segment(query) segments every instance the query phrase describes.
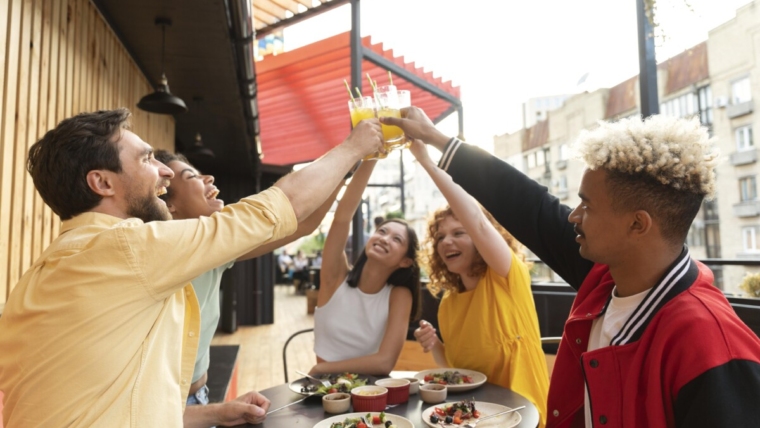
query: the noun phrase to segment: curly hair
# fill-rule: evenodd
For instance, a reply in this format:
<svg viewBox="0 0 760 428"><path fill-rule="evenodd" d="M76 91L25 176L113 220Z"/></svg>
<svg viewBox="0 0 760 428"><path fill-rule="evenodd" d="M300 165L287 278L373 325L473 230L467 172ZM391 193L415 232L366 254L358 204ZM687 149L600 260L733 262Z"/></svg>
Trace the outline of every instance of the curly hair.
<svg viewBox="0 0 760 428"><path fill-rule="evenodd" d="M660 224L663 237L675 244L682 244L704 198L712 198L715 192L715 169L718 153L713 151L707 129L701 126L697 118L685 119L656 115L642 121L638 118L623 119L617 122L599 122L599 127L590 131L584 130L577 140L575 149L591 170L603 169L607 174L606 181L613 199L612 208L618 212L645 210Z"/></svg>
<svg viewBox="0 0 760 428"><path fill-rule="evenodd" d="M424 249L421 254L422 263L426 268L430 280L427 287L433 296L438 297L443 293L465 291L460 275L449 271L442 257L438 254L436 246L436 236L440 222L448 216L458 220L451 207L447 205L434 212L428 221L428 235L424 244ZM521 261L525 262L525 255L522 251L523 245L508 232L505 228L500 225L486 209L481 206L480 209ZM475 256L468 275L481 276L486 272L488 265L475 247Z"/></svg>
<svg viewBox="0 0 760 428"><path fill-rule="evenodd" d="M714 171L718 155L710 146L715 141L710 139L707 129L700 125L698 118L689 119L675 118L662 115L654 115L643 121L636 117L621 120L617 122L599 122L599 127L592 130L583 130L577 140L575 149L591 170L602 168L610 172L617 172L632 175L646 175L665 185L680 191L690 192L709 198L713 197L715 192L715 176Z"/></svg>

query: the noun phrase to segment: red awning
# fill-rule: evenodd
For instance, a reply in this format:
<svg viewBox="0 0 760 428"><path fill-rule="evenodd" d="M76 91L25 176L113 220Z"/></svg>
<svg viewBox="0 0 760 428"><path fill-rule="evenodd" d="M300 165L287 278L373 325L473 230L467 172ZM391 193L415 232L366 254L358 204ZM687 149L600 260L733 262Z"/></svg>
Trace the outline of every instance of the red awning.
<svg viewBox="0 0 760 428"><path fill-rule="evenodd" d="M343 80L350 82L350 33L344 33L286 53L267 57L257 63L258 104L261 131L260 136L263 155L262 163L276 165L289 165L314 160L344 140L350 131L351 126L347 103L349 99ZM393 50L384 50L382 44L370 44L370 37L363 37L362 42L365 47L395 63L429 83L458 99L460 95L459 87L454 87L449 80L445 82L411 63L405 63L403 57L393 57ZM434 120L451 109L450 102L412 84L399 76L393 75L393 83L400 89L406 89L411 91L413 105L420 107ZM388 71L364 59L362 66L363 77L367 73L380 84L388 84ZM366 95L372 94L368 83L364 77L361 92Z"/></svg>

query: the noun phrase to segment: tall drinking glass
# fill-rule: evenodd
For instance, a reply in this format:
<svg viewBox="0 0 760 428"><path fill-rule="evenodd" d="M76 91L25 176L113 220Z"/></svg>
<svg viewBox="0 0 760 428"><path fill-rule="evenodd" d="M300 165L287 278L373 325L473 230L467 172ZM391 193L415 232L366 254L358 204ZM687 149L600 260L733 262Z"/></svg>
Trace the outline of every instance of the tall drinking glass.
<svg viewBox="0 0 760 428"><path fill-rule="evenodd" d="M400 112L398 94L396 87L391 84L386 86L378 86L375 93L377 117L401 117ZM382 124L382 129L386 151L389 152L394 148L403 145L404 139L404 134L400 127Z"/></svg>
<svg viewBox="0 0 760 428"><path fill-rule="evenodd" d="M397 91L399 102L399 108L400 110L411 106L411 94L409 90L399 90ZM401 147L406 149L410 148L412 141L411 139L404 137L404 143Z"/></svg>
<svg viewBox="0 0 760 428"><path fill-rule="evenodd" d="M375 105L373 97L359 97L348 101L348 105L350 113L352 128L356 127L361 120L375 118ZM380 159L387 157L387 155L381 152L377 152L367 156L363 160Z"/></svg>

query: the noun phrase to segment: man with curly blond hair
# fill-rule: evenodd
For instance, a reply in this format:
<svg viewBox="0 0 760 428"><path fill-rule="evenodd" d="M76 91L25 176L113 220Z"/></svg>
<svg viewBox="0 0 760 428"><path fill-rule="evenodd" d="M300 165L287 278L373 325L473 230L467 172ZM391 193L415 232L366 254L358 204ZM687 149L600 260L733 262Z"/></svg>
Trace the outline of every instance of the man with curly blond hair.
<svg viewBox="0 0 760 428"><path fill-rule="evenodd" d="M720 290L714 287L711 269L691 258L684 241L703 200L714 194L714 168L716 161L706 130L697 121L656 116L641 121L638 117L613 123L601 122L595 130L582 132L577 149L587 165L580 187L581 202L575 209L562 205L547 189L492 155L439 132L421 110L412 107L405 119L383 118L381 122L402 127L408 137L420 139L444 152L438 165L494 215L495 219L578 291L567 322L553 372L548 399L548 427L747 427L760 425L760 340L737 316Z"/></svg>

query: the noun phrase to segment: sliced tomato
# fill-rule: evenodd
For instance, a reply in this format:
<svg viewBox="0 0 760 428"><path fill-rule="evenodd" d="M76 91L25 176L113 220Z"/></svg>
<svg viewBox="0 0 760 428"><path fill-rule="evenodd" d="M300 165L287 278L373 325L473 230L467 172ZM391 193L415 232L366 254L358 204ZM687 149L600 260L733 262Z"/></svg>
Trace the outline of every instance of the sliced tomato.
<svg viewBox="0 0 760 428"><path fill-rule="evenodd" d="M436 383L443 385L447 385L447 382L444 380L440 380Z"/></svg>
<svg viewBox="0 0 760 428"><path fill-rule="evenodd" d="M478 410L474 410L472 413L473 417L476 418L480 418L480 412Z"/></svg>
<svg viewBox="0 0 760 428"><path fill-rule="evenodd" d="M429 382L433 380L433 376L431 375L425 375L424 377L424 381L427 382Z"/></svg>
<svg viewBox="0 0 760 428"><path fill-rule="evenodd" d="M436 414L443 416L446 416L447 414L445 410L437 407L434 408Z"/></svg>
<svg viewBox="0 0 760 428"><path fill-rule="evenodd" d="M374 424L378 424L382 423L382 421L379 415L375 415L374 417L373 415L372 422Z"/></svg>
<svg viewBox="0 0 760 428"><path fill-rule="evenodd" d="M462 418L459 416L454 416L452 420L453 423L456 424L461 424L462 422Z"/></svg>
<svg viewBox="0 0 760 428"><path fill-rule="evenodd" d="M358 422L360 423L357 423L356 427L359 428L368 428L366 424L362 422Z"/></svg>
<svg viewBox="0 0 760 428"><path fill-rule="evenodd" d="M463 378L464 383L472 383L472 377L464 375Z"/></svg>
<svg viewBox="0 0 760 428"><path fill-rule="evenodd" d="M333 394L331 393L336 393L339 391L335 388L330 388L328 391L328 393Z"/></svg>

